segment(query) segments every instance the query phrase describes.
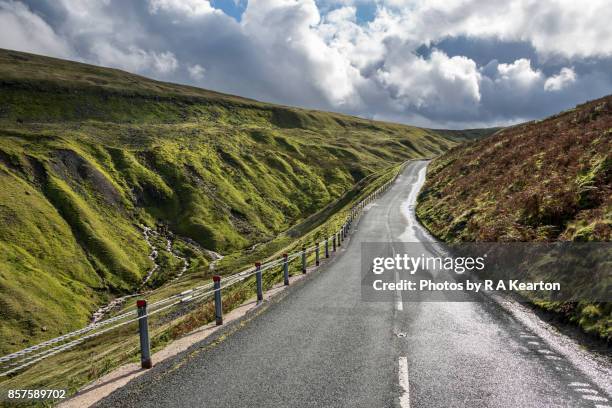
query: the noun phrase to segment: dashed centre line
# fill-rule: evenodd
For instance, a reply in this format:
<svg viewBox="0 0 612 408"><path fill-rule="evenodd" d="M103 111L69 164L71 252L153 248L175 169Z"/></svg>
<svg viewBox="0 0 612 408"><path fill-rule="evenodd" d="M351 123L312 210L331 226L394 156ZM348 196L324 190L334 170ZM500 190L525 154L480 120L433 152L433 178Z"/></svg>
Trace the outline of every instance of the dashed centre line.
<svg viewBox="0 0 612 408"><path fill-rule="evenodd" d="M593 389L587 388L578 388L574 390L577 392L579 392L585 394L598 394L598 391Z"/></svg>
<svg viewBox="0 0 612 408"><path fill-rule="evenodd" d="M607 398L595 395L582 395L582 398L586 400L594 401L607 402L608 400Z"/></svg>
<svg viewBox="0 0 612 408"><path fill-rule="evenodd" d="M398 372L399 380L399 384L403 391L400 395L400 404L401 408L409 408L410 406L409 378L408 371L408 364L407 357L399 357L399 368Z"/></svg>

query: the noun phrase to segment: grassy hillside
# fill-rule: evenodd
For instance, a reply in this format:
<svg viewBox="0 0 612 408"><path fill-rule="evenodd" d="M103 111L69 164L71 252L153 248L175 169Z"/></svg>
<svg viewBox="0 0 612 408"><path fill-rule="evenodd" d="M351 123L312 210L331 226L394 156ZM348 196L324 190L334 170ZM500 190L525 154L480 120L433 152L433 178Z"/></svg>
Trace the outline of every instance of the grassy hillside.
<svg viewBox="0 0 612 408"><path fill-rule="evenodd" d="M612 237L612 95L582 105L544 120L532 122L501 130L491 137L457 147L433 161L429 169L427 181L420 195L417 214L423 223L437 236L446 241L610 241ZM547 303L541 305L558 312L578 323L586 330L612 339L612 308L610 304L575 304Z"/></svg>
<svg viewBox="0 0 612 408"><path fill-rule="evenodd" d="M0 49L0 336L0 355L86 324L94 311L112 297L136 291L152 271L143 288L156 287L182 274L207 273L215 251L234 259L253 245L268 241L327 207L361 180L409 158L432 157L457 144L452 133L441 135L434 131L334 114L273 105L185 86L159 82L125 72Z"/></svg>

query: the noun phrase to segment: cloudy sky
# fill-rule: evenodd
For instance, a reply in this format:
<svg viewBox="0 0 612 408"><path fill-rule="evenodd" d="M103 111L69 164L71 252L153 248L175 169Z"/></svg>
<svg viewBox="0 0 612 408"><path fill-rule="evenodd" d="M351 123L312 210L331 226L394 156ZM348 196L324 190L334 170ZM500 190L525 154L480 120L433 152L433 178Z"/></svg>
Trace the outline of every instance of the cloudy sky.
<svg viewBox="0 0 612 408"><path fill-rule="evenodd" d="M426 126L460 128L508 124L545 116L612 92L612 8L607 0L158 0L0 0L0 48L14 49L120 68L158 79L178 82L278 103L344 112L376 119L396 121Z"/></svg>

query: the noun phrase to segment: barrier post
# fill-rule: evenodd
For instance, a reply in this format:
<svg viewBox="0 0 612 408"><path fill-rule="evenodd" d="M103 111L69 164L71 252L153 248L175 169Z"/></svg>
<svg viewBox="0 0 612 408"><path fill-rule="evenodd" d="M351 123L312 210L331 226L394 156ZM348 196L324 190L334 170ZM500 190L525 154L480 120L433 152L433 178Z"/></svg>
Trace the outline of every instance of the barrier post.
<svg viewBox="0 0 612 408"><path fill-rule="evenodd" d="M334 234L333 237L333 252L336 252L337 248L335 247L337 247L336 240L336 234Z"/></svg>
<svg viewBox="0 0 612 408"><path fill-rule="evenodd" d="M146 300L137 300L137 314L139 318L139 333L140 339L141 361L141 367L145 369L149 369L152 367L152 363L150 351L150 345L148 327L147 304Z"/></svg>
<svg viewBox="0 0 612 408"><path fill-rule="evenodd" d="M255 265L256 269L256 277L257 295L257 299L258 303L263 301L263 291L262 278L261 263L257 262Z"/></svg>
<svg viewBox="0 0 612 408"><path fill-rule="evenodd" d="M306 266L307 268L306 261L306 248L304 245L302 248L302 273L305 274L306 272Z"/></svg>
<svg viewBox="0 0 612 408"><path fill-rule="evenodd" d="M326 237L325 240L325 258L329 258L329 237Z"/></svg>
<svg viewBox="0 0 612 408"><path fill-rule="evenodd" d="M316 242L315 247L315 265L318 266L320 265L320 253L319 242Z"/></svg>
<svg viewBox="0 0 612 408"><path fill-rule="evenodd" d="M287 286L288 286L290 282L289 281L288 261L288 254L284 253L286 254L283 254L283 267L284 281L284 285Z"/></svg>
<svg viewBox="0 0 612 408"><path fill-rule="evenodd" d="M215 293L214 297L215 301L215 311L216 325L223 325L222 310L221 284L221 276L217 275L213 275L213 280Z"/></svg>

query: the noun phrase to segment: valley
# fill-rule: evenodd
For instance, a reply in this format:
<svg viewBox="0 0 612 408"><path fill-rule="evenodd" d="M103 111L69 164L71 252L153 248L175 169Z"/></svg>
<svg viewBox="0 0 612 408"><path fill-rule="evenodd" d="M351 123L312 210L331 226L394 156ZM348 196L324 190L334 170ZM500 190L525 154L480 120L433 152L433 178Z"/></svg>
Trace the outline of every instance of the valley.
<svg viewBox="0 0 612 408"><path fill-rule="evenodd" d="M158 287L174 279L201 279L211 275L211 262L221 274L246 264L248 256L264 257L282 248L291 236L302 236L335 212L326 208L362 182L410 158L433 157L456 145L462 136L402 125L372 121L343 115L278 106L185 86L158 82L120 71L12 51L0 51L0 203L0 301L3 324L0 328L0 355L74 329L98 318L107 304L112 310L123 297ZM327 211L322 219L307 220L319 211ZM230 256L214 261L214 252Z"/></svg>

